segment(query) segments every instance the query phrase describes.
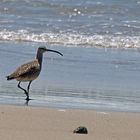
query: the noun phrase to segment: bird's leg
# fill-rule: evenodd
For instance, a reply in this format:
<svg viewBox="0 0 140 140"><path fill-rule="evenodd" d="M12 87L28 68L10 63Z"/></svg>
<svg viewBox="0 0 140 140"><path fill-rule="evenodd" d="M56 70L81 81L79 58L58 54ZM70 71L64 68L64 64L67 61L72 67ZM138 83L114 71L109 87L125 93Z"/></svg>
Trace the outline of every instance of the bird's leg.
<svg viewBox="0 0 140 140"><path fill-rule="evenodd" d="M30 86L32 81L30 81L27 88L27 92L29 93Z"/></svg>
<svg viewBox="0 0 140 140"><path fill-rule="evenodd" d="M26 96L28 97L25 99L29 101L30 100L29 97L29 91L32 80L31 82L30 80L27 88L27 92Z"/></svg>
<svg viewBox="0 0 140 140"><path fill-rule="evenodd" d="M23 90L27 97L26 100L29 100L29 96L28 91L21 87L20 85L21 81L18 83L18 89L19 87L22 91ZM29 86L29 85L28 84L28 86Z"/></svg>

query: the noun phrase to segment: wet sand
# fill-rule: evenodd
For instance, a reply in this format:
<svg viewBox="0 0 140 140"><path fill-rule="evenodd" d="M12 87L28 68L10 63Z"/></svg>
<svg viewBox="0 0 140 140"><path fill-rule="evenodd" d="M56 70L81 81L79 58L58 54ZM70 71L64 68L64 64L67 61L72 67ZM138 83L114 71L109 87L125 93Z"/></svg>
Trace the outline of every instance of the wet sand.
<svg viewBox="0 0 140 140"><path fill-rule="evenodd" d="M140 131L140 114L138 113L111 112L103 112L84 110L70 110L43 108L39 107L19 106L12 106L0 105L0 139L5 140L42 140L78 140L76 139L85 140L122 140L139 140L140 136L139 129ZM73 134L73 130L79 126L85 126L88 130L88 134Z"/></svg>

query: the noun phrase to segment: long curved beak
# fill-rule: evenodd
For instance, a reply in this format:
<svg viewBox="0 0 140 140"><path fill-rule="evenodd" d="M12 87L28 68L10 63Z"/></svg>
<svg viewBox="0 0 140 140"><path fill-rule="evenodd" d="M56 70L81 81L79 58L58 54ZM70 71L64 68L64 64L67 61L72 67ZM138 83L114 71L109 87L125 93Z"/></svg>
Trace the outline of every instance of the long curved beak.
<svg viewBox="0 0 140 140"><path fill-rule="evenodd" d="M63 54L58 51L49 49L46 49L46 51L54 52L59 54L59 55L63 56Z"/></svg>

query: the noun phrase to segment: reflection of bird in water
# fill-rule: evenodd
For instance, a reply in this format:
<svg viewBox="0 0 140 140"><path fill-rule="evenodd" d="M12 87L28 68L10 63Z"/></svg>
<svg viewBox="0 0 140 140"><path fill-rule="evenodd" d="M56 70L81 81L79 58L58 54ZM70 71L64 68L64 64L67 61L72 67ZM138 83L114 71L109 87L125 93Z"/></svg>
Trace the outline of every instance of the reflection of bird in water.
<svg viewBox="0 0 140 140"><path fill-rule="evenodd" d="M39 75L41 71L42 65L43 53L47 51L54 52L60 54L62 57L63 55L59 52L54 50L48 49L45 47L39 47L37 52L36 59L32 61L22 65L15 70L17 71L15 71L11 74L8 76L7 75L7 80L17 79L15 80L19 81L18 86L18 88L22 89L26 95L27 96L26 100L28 101L30 100L29 96L29 92L30 86L32 81L36 79ZM27 85L27 90L21 87L20 84L22 82L29 82L28 87Z"/></svg>

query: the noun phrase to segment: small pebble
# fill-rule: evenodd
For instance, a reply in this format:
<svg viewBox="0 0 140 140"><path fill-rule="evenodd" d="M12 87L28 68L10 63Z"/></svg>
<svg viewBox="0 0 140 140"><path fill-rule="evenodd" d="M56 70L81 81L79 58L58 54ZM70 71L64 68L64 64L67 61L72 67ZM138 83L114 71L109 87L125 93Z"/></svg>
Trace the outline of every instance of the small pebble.
<svg viewBox="0 0 140 140"><path fill-rule="evenodd" d="M73 133L82 134L88 134L88 132L87 128L83 126L80 126L74 130Z"/></svg>

